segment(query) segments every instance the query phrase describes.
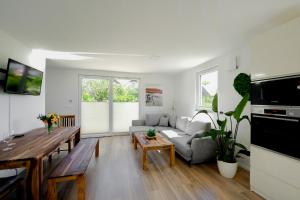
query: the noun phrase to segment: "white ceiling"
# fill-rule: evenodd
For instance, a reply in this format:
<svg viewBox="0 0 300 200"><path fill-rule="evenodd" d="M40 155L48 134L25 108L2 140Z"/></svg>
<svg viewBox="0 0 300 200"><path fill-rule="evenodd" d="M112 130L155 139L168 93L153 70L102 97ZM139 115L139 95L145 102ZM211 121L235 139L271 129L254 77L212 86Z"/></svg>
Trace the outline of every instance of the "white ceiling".
<svg viewBox="0 0 300 200"><path fill-rule="evenodd" d="M198 65L231 49L240 45L257 33L287 21L300 15L300 0L84 0L52 0L48 1L36 0L0 0L0 29L24 43L31 48L69 52L86 52L85 54L79 53L75 54L89 57L90 59L72 61L60 60L51 60L47 62L48 67L57 66L132 72L175 72Z"/></svg>

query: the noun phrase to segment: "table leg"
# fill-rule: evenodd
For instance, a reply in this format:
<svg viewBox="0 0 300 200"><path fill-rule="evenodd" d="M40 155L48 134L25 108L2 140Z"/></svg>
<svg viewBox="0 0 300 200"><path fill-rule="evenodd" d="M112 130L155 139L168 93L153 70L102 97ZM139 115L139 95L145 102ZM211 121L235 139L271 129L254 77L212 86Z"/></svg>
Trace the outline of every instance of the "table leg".
<svg viewBox="0 0 300 200"><path fill-rule="evenodd" d="M135 136L133 136L133 139L134 149L137 149L137 140Z"/></svg>
<svg viewBox="0 0 300 200"><path fill-rule="evenodd" d="M72 149L72 144L73 140L71 139L69 140L68 140L67 144L68 142L68 153L70 153Z"/></svg>
<svg viewBox="0 0 300 200"><path fill-rule="evenodd" d="M32 160L31 163L30 167L31 169L30 171L31 175L28 180L30 182L31 186L31 196L33 200L37 200L40 199L40 194L39 176L39 168L38 161L36 160Z"/></svg>
<svg viewBox="0 0 300 200"><path fill-rule="evenodd" d="M174 145L171 145L170 150L170 165L171 167L175 165L175 149Z"/></svg>
<svg viewBox="0 0 300 200"><path fill-rule="evenodd" d="M147 150L143 149L142 162L143 170L147 170Z"/></svg>
<svg viewBox="0 0 300 200"><path fill-rule="evenodd" d="M99 138L97 142L95 149L96 147L95 152L95 157L99 157Z"/></svg>
<svg viewBox="0 0 300 200"><path fill-rule="evenodd" d="M38 161L39 173L39 185L40 197L42 200L43 190L43 159L39 159Z"/></svg>

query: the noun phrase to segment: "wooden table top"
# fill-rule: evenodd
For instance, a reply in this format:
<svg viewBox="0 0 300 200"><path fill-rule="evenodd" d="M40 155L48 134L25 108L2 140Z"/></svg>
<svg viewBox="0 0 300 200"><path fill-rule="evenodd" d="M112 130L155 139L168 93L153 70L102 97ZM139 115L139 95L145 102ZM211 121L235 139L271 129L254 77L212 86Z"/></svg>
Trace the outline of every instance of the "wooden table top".
<svg viewBox="0 0 300 200"><path fill-rule="evenodd" d="M153 148L157 147L157 148L170 146L174 144L167 139L158 133L156 135L156 139L147 139L146 137L146 133L134 133L135 136L138 142L142 147L143 148Z"/></svg>
<svg viewBox="0 0 300 200"><path fill-rule="evenodd" d="M47 129L43 128L35 129L25 133L23 137L18 138L14 138L10 143L16 143L12 150L6 151L1 150L7 146L4 142L0 142L0 162L9 161L23 160L30 159L38 159L46 156L53 151L59 146L66 141L73 135L81 131L79 127L65 127L63 128L54 128L52 133L48 135Z"/></svg>

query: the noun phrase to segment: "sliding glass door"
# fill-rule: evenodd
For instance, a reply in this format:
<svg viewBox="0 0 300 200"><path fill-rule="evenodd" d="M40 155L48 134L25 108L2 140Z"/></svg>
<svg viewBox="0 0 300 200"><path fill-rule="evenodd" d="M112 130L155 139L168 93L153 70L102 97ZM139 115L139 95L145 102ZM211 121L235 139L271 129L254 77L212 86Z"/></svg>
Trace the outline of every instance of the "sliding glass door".
<svg viewBox="0 0 300 200"><path fill-rule="evenodd" d="M132 120L140 118L139 117L139 98L138 91L139 93L138 81L136 80L130 79L126 79L115 78L113 81L113 122L112 131L115 132L124 132L128 131L128 128L131 124Z"/></svg>
<svg viewBox="0 0 300 200"><path fill-rule="evenodd" d="M81 97L81 132L84 134L91 133L98 133L109 132L110 128L109 121L109 103L110 95L109 90L110 80L101 78L82 78L81 81L81 86L82 90Z"/></svg>
<svg viewBox="0 0 300 200"><path fill-rule="evenodd" d="M132 120L139 118L139 81L136 79L131 79L108 77L105 78L101 77L94 77L84 76L80 78L81 88L81 98L80 105L81 115L80 119L81 123L81 130L82 134L100 134L104 133L108 134L112 133L127 132Z"/></svg>

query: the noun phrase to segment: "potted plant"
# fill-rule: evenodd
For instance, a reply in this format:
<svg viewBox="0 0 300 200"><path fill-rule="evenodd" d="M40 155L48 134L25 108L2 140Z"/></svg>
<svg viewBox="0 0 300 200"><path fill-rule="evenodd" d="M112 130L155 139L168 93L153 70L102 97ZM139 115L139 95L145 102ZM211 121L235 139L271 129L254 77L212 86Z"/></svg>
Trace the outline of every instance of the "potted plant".
<svg viewBox="0 0 300 200"><path fill-rule="evenodd" d="M250 94L250 90L251 80L249 75L242 73L238 74L234 81L234 87L237 92L242 96L241 100L233 111L223 112L218 110L218 95L216 94L213 99L212 106L212 111L216 114L213 116L206 110L201 110L196 113L193 118L197 115L201 113L208 115L212 122L213 128L205 134L210 136L216 142L217 146L216 152L218 169L222 176L229 178L233 178L237 172L238 164L236 158L239 157L239 154L244 154L250 157L250 153L244 145L237 142L237 136L239 129L239 125L243 120L247 120L251 124L249 117L246 115L242 115L245 107L249 100Z"/></svg>
<svg viewBox="0 0 300 200"><path fill-rule="evenodd" d="M155 139L156 137L156 133L155 129L150 129L147 131L146 138L149 139Z"/></svg>

